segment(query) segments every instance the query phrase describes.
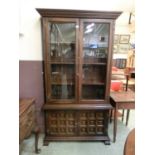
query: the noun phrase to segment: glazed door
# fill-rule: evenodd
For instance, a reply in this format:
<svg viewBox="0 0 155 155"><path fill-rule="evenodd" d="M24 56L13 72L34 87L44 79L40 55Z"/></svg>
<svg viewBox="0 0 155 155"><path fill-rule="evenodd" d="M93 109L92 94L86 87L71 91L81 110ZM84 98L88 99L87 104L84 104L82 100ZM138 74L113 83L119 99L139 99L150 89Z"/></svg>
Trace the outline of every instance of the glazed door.
<svg viewBox="0 0 155 155"><path fill-rule="evenodd" d="M81 29L80 33L82 34L81 37L81 45L82 45L80 49L81 50L80 61L81 59L80 66L80 99L81 103L102 103L105 99L106 94L107 74L107 68L109 49L109 40L110 28L110 24L108 20L81 20L80 25L81 25Z"/></svg>
<svg viewBox="0 0 155 155"><path fill-rule="evenodd" d="M47 46L45 58L45 66L47 70L46 81L46 86L47 100L48 102L57 103L74 103L77 98L77 79L76 75L77 69L77 58L76 60L78 47L77 45L78 29L78 20L74 19L68 19L51 18L47 20L48 24L48 27L46 27L46 35L47 37L45 41Z"/></svg>

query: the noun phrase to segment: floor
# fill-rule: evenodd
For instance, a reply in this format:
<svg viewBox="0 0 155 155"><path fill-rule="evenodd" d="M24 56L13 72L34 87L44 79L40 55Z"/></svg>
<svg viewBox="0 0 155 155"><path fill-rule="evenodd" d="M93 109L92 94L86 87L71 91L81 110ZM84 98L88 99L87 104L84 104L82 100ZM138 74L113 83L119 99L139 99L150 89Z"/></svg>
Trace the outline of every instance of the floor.
<svg viewBox="0 0 155 155"><path fill-rule="evenodd" d="M41 151L40 155L85 155L123 155L123 150L125 141L128 134L135 126L135 111L131 109L130 114L128 126L125 125L125 122L121 122L120 118L118 121L117 135L117 139L115 143L114 144L111 140L111 145L104 145L104 143L102 142L53 142L49 143L49 146L43 146L43 141L44 135L42 134L40 135L39 142L39 147L41 150ZM34 135L23 141L22 145L20 147L20 155L35 155L34 150ZM113 123L109 124L109 136L112 140L113 136Z"/></svg>

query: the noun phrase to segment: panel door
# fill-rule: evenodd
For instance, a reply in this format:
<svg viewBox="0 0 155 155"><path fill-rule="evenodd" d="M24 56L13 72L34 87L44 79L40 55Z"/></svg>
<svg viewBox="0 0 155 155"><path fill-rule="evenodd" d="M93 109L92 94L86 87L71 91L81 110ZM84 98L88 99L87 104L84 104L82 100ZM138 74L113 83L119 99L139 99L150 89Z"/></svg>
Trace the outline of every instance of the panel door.
<svg viewBox="0 0 155 155"><path fill-rule="evenodd" d="M92 110L73 111L69 110L55 110L53 111L47 111L46 114L46 134L50 136L68 136L66 137L73 136L103 136L107 134L108 120L107 122L109 112L107 111L109 110L99 111L101 110L96 111Z"/></svg>
<svg viewBox="0 0 155 155"><path fill-rule="evenodd" d="M55 111L50 111L46 112L46 134L50 136L73 136L77 135L77 115L75 111L71 111L69 110L65 111L57 110L53 110Z"/></svg>
<svg viewBox="0 0 155 155"><path fill-rule="evenodd" d="M78 134L81 136L99 136L103 135L102 136L107 134L108 120L107 122L108 116L108 111L104 110L105 111L83 111L79 112L79 115L78 119L79 123L78 124L79 130Z"/></svg>

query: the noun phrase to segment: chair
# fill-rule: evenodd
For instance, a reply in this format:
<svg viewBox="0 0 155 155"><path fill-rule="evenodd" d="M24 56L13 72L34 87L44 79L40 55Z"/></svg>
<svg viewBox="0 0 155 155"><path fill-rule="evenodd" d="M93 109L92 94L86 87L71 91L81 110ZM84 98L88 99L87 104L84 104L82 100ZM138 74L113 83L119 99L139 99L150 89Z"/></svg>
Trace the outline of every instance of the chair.
<svg viewBox="0 0 155 155"><path fill-rule="evenodd" d="M125 142L124 149L124 154L122 155L135 155L135 129L132 129L128 135Z"/></svg>

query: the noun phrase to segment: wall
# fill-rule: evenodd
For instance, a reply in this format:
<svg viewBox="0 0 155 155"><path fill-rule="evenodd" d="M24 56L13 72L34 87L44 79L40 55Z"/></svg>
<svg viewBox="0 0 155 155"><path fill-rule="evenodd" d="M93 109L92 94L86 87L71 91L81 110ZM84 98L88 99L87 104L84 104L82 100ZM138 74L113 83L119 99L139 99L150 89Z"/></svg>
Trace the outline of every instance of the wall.
<svg viewBox="0 0 155 155"><path fill-rule="evenodd" d="M134 0L113 0L115 1L109 0L84 0L86 1L80 0L76 1L72 0L65 0L65 3L63 3L63 0L43 0L45 1L39 0L20 0L19 27L19 33L20 37L19 42L19 51L20 49L19 57L20 61L19 66L19 92L20 90L19 96L20 98L24 97L35 97L36 99L37 118L39 126L43 131L43 114L41 108L43 104L44 100L44 96L42 67L42 53L41 32L40 15L36 12L35 8L45 8L66 9L93 10L126 11L126 13L116 21L116 33L120 33L127 34L129 33L129 29L126 24L127 23L123 24L124 18L128 20L129 11L132 11L134 8Z"/></svg>
<svg viewBox="0 0 155 155"><path fill-rule="evenodd" d="M44 102L44 93L43 86L42 61L27 60L27 61L20 60L19 65L19 97L22 98L28 98L35 97L35 102L36 116L38 124L43 131L43 117L42 106Z"/></svg>

